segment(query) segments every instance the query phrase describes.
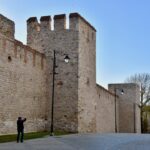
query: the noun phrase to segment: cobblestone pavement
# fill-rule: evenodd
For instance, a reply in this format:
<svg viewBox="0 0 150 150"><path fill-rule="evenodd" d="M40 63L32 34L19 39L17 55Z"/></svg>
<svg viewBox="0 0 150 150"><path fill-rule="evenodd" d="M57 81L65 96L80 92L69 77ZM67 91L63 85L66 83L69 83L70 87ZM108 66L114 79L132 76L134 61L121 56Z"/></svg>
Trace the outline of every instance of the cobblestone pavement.
<svg viewBox="0 0 150 150"><path fill-rule="evenodd" d="M29 140L28 140L23 143L19 143L12 142L8 143L0 144L0 150L150 150L150 135L148 134L77 134L73 135L69 135L56 137L58 136L51 137L47 137L39 139Z"/></svg>

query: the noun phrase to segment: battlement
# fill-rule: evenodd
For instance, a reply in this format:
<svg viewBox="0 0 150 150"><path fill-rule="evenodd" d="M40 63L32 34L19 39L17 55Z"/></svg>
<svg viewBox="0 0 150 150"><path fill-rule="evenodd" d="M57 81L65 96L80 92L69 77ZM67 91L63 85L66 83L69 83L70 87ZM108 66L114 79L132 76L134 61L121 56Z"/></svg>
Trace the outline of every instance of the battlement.
<svg viewBox="0 0 150 150"><path fill-rule="evenodd" d="M10 38L14 38L15 29L15 25L13 21L0 14L0 32L6 36Z"/></svg>
<svg viewBox="0 0 150 150"><path fill-rule="evenodd" d="M30 47L17 40L12 40L0 34L0 51L1 55L2 55L7 58L8 56L8 61L14 61L18 60L22 63L32 65L30 66L36 67L40 69L43 69L45 65L46 61L45 63L46 58L45 60L45 56L44 54L37 51L38 50L33 49Z"/></svg>
<svg viewBox="0 0 150 150"><path fill-rule="evenodd" d="M91 27L91 29L93 29L96 32L96 29L84 18L80 14L77 13L72 13L69 15L69 18L70 18L70 28L72 28L73 29L75 27L74 25L76 25L76 23L74 21L76 20L77 18L84 22L84 23L87 24L89 27ZM74 23L73 23L74 22ZM71 24L72 23L72 24Z"/></svg>
<svg viewBox="0 0 150 150"><path fill-rule="evenodd" d="M50 30L52 29L51 16L42 16L40 19L40 23L39 23L37 18L36 17L32 17L27 20L28 33L29 32L32 30L37 31L46 30ZM69 16L69 29L71 30L75 30L79 31L80 29L80 24L84 23L85 24L91 28L92 30L96 31L96 29L87 21L81 16L79 15L81 14L75 13L71 13ZM66 15L64 14L59 14L61 15L56 15L53 17L54 23L54 31L65 30L66 28Z"/></svg>

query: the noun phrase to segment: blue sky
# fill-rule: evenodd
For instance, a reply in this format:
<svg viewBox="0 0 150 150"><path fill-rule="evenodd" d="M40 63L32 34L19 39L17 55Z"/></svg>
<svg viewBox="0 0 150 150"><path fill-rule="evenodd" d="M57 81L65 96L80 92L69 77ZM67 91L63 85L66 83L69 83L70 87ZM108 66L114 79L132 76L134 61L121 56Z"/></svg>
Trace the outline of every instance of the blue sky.
<svg viewBox="0 0 150 150"><path fill-rule="evenodd" d="M149 73L150 67L150 59L149 61L150 53L150 0L42 0L0 0L0 13L15 21L16 25L16 38L26 43L26 21L29 17L34 16L41 17L39 16L60 14L64 13L68 14L71 12L78 12L92 24L97 30L97 83L98 83L106 87L108 83L124 82L127 77L135 73Z"/></svg>

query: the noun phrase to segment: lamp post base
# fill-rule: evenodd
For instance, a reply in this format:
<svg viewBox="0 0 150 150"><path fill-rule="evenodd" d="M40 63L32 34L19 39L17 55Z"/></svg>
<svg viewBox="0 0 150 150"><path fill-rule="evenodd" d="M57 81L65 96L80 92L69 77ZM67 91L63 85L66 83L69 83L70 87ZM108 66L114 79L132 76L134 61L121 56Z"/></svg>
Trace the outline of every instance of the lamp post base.
<svg viewBox="0 0 150 150"><path fill-rule="evenodd" d="M52 132L51 131L50 136L54 136L54 132Z"/></svg>

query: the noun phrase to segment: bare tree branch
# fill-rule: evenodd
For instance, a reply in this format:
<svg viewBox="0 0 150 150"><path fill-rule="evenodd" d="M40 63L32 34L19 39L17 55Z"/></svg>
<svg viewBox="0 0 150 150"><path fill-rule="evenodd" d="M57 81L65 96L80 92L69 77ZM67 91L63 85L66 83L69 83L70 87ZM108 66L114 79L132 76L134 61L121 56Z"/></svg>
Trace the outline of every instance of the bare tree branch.
<svg viewBox="0 0 150 150"><path fill-rule="evenodd" d="M140 73L142 74L138 73L140 74L135 74L129 77L124 81L127 83L135 83L140 84L141 88L141 107L145 105L150 102L150 74L148 73Z"/></svg>

